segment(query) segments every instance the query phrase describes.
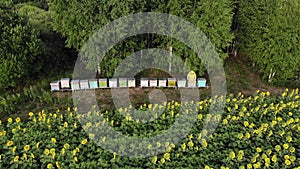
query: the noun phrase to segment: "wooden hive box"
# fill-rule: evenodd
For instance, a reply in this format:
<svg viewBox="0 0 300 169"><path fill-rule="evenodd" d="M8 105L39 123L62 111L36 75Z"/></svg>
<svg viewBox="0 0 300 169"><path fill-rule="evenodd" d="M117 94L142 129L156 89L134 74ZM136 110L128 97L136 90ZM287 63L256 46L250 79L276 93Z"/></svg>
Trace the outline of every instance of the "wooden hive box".
<svg viewBox="0 0 300 169"><path fill-rule="evenodd" d="M136 87L135 80L134 78L129 78L128 81L128 87Z"/></svg>
<svg viewBox="0 0 300 169"><path fill-rule="evenodd" d="M79 90L80 89L80 85L79 80L71 80L71 89L74 90Z"/></svg>
<svg viewBox="0 0 300 169"><path fill-rule="evenodd" d="M61 88L64 89L70 89L70 78L63 78L60 80L61 86Z"/></svg>
<svg viewBox="0 0 300 169"><path fill-rule="evenodd" d="M127 83L127 79L125 78L119 78L119 87L123 88L128 87Z"/></svg>
<svg viewBox="0 0 300 169"><path fill-rule="evenodd" d="M176 87L176 78L168 78L168 87Z"/></svg>
<svg viewBox="0 0 300 169"><path fill-rule="evenodd" d="M188 80L188 87L195 88L196 86L196 80Z"/></svg>
<svg viewBox="0 0 300 169"><path fill-rule="evenodd" d="M107 88L108 86L107 79L106 78L102 78L100 79L99 80L99 88Z"/></svg>
<svg viewBox="0 0 300 169"><path fill-rule="evenodd" d="M50 83L51 91L59 91L60 89L60 81L53 81Z"/></svg>
<svg viewBox="0 0 300 169"><path fill-rule="evenodd" d="M117 88L118 87L118 83L116 82L118 82L116 78L113 78L109 79L109 87L112 88Z"/></svg>
<svg viewBox="0 0 300 169"><path fill-rule="evenodd" d="M167 87L167 79L166 78L163 78L159 79L159 80L158 84L159 82L158 86L161 87Z"/></svg>
<svg viewBox="0 0 300 169"><path fill-rule="evenodd" d="M200 87L206 87L206 79L204 78L198 78L197 81L197 86Z"/></svg>
<svg viewBox="0 0 300 169"><path fill-rule="evenodd" d="M92 89L97 89L98 87L98 83L97 79L90 79L89 82L89 88Z"/></svg>
<svg viewBox="0 0 300 169"><path fill-rule="evenodd" d="M80 80L80 89L89 89L89 81L87 80Z"/></svg>
<svg viewBox="0 0 300 169"><path fill-rule="evenodd" d="M157 87L158 86L158 82L157 79L152 78L151 80L150 78L149 85L151 87Z"/></svg>
<svg viewBox="0 0 300 169"><path fill-rule="evenodd" d="M187 80L185 79L178 79L177 82L178 87L181 88L187 87L186 86L186 84Z"/></svg>
<svg viewBox="0 0 300 169"><path fill-rule="evenodd" d="M140 82L141 87L149 87L149 79L145 78L141 78L140 80L141 84Z"/></svg>

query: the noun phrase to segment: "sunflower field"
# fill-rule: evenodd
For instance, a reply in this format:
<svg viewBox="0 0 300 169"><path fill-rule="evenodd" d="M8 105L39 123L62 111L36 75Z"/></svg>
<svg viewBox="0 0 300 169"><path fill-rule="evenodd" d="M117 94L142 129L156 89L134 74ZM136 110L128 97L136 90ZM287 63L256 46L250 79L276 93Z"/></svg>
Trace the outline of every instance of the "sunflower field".
<svg viewBox="0 0 300 169"><path fill-rule="evenodd" d="M252 96L246 97L240 93L235 96L229 94L226 98L219 97L226 102L223 114L215 116L209 115L209 108L214 99L209 98L196 103L180 103L173 101L161 105L153 104L143 105L139 108L140 112L147 110L153 113L152 122L144 123L131 117L128 112L133 111L133 106L109 112L93 110L80 115L75 107L51 112L29 112L27 122L19 118L10 118L0 123L0 168L111 168L180 168L231 169L286 168L300 169L300 113L299 100L300 96L297 89L290 91L286 89L280 96L270 96L269 92L258 91ZM197 118L190 131L179 143L167 142L158 142L137 148L153 151L163 146L167 151L143 158L138 158L122 156L117 153L106 150L96 144L93 140L98 139L103 142L107 141L105 137L98 138L98 134L84 131L96 131L105 125L110 125L114 130L131 137L152 137L169 128L174 122L176 118L181 118L179 112L181 106L197 105ZM213 133L203 130L204 121L219 122L217 127ZM130 152L134 147L124 145L120 151ZM105 120L99 122L80 119L96 119L101 118ZM193 110L188 108L186 114Z"/></svg>

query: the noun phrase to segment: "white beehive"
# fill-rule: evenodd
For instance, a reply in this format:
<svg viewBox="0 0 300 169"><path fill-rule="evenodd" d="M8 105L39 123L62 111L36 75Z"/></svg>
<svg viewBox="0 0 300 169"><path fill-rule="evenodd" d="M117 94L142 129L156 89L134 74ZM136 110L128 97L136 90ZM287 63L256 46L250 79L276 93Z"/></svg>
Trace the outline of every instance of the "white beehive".
<svg viewBox="0 0 300 169"><path fill-rule="evenodd" d="M89 81L87 80L80 80L80 88L83 89L89 89Z"/></svg>
<svg viewBox="0 0 300 169"><path fill-rule="evenodd" d="M159 79L159 83L158 86L161 87L166 87L167 85L167 79L163 78L164 79Z"/></svg>
<svg viewBox="0 0 300 169"><path fill-rule="evenodd" d="M145 78L141 78L140 82L142 83L140 83L141 87L149 87L149 79Z"/></svg>
<svg viewBox="0 0 300 169"><path fill-rule="evenodd" d="M51 89L51 91L59 91L60 89L60 81L53 81L50 83Z"/></svg>
<svg viewBox="0 0 300 169"><path fill-rule="evenodd" d="M158 84L157 79L150 79L149 84L150 87L157 87Z"/></svg>
<svg viewBox="0 0 300 169"><path fill-rule="evenodd" d="M70 89L70 78L63 78L60 80L61 86L61 88L64 89Z"/></svg>
<svg viewBox="0 0 300 169"><path fill-rule="evenodd" d="M109 87L112 88L117 88L118 86L117 79L116 78L113 78L109 79Z"/></svg>

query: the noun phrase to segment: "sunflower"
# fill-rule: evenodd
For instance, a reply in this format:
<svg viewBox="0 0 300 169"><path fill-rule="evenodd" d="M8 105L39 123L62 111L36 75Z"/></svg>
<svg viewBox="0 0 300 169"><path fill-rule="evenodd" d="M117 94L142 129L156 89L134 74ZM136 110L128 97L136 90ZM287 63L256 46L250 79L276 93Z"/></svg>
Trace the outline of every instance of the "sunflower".
<svg viewBox="0 0 300 169"><path fill-rule="evenodd" d="M15 156L14 161L15 163L19 161L19 156Z"/></svg>
<svg viewBox="0 0 300 169"><path fill-rule="evenodd" d="M25 151L28 151L30 148L29 144L28 146L27 144L24 148Z"/></svg>
<svg viewBox="0 0 300 169"><path fill-rule="evenodd" d="M13 145L13 141L9 141L7 144L8 148L9 147Z"/></svg>
<svg viewBox="0 0 300 169"><path fill-rule="evenodd" d="M84 145L88 142L87 139L83 139L85 140L82 140L81 144Z"/></svg>

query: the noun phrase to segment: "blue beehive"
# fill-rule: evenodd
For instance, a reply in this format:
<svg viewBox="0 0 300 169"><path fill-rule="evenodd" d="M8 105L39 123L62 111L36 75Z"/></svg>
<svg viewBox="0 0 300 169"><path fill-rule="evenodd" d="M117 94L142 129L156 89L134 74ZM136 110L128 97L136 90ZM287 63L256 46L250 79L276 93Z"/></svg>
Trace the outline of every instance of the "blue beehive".
<svg viewBox="0 0 300 169"><path fill-rule="evenodd" d="M204 78L198 78L197 81L197 86L200 87L206 87L206 79Z"/></svg>
<svg viewBox="0 0 300 169"><path fill-rule="evenodd" d="M89 80L89 87L92 89L97 89L98 87L98 81L96 79L93 79Z"/></svg>

